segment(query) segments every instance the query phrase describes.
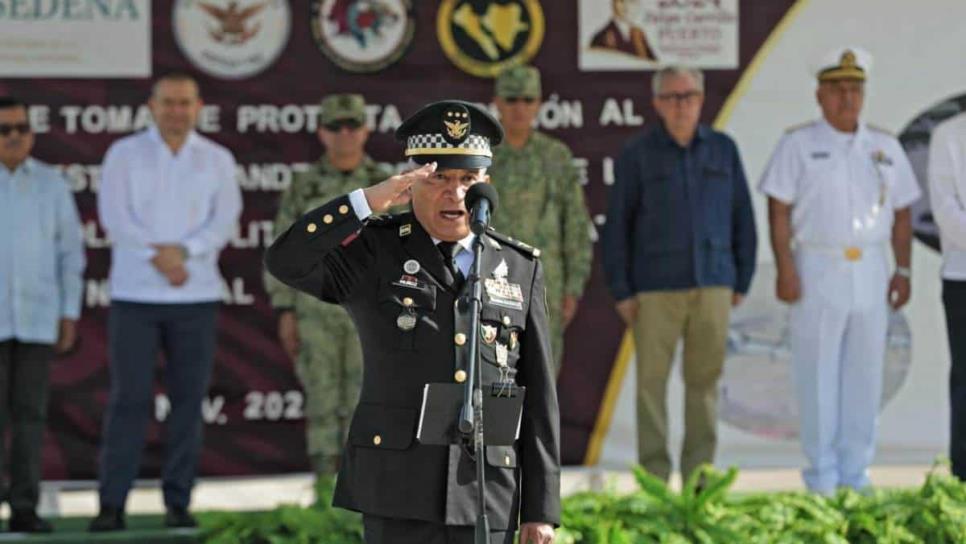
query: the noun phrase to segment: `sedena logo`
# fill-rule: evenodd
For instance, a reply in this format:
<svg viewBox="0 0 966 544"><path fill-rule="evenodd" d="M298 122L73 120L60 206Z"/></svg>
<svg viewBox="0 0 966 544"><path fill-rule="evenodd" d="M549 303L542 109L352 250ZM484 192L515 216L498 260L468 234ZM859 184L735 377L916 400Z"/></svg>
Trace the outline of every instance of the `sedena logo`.
<svg viewBox="0 0 966 544"><path fill-rule="evenodd" d="M274 63L288 43L291 27L291 15L288 0L176 0L174 6L172 22L176 41L184 54L196 67L210 75L226 79L240 79L250 77L262 72Z"/></svg>
<svg viewBox="0 0 966 544"><path fill-rule="evenodd" d="M147 8L148 4L142 0L0 0L0 20L29 21L124 21L139 20L146 13L140 8Z"/></svg>

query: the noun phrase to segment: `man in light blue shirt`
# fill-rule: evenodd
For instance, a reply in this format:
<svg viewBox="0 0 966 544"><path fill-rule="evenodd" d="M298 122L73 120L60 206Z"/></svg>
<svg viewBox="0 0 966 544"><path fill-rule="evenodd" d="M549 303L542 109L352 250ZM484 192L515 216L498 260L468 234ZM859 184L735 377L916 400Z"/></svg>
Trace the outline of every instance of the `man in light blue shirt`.
<svg viewBox="0 0 966 544"><path fill-rule="evenodd" d="M196 525L188 510L202 439L201 403L207 392L214 361L218 302L222 297L222 281L218 267L218 255L234 233L243 202L235 176L235 161L228 150L193 130L202 105L197 83L190 76L172 73L156 81L149 102L156 126L114 142L105 157L98 197L99 220L113 243L110 278L111 304L108 327L111 388L100 457L100 513L90 524L90 531L123 530L126 497L138 472L147 426L152 415L154 370L159 350L166 356L166 391L171 401L171 413L167 421L167 452L161 476L166 510L165 524L170 527L192 527Z"/></svg>
<svg viewBox="0 0 966 544"><path fill-rule="evenodd" d="M41 469L41 450L45 424L49 366L53 355L70 349L76 340L76 322L79 316L85 259L80 223L75 203L66 180L57 170L29 156L34 142L25 104L13 98L0 97L0 232L7 233L0 237L0 497L7 497L11 509L10 530L20 532L51 532L51 526L36 515ZM4 439L10 421L11 442L9 462L9 489L4 489Z"/></svg>

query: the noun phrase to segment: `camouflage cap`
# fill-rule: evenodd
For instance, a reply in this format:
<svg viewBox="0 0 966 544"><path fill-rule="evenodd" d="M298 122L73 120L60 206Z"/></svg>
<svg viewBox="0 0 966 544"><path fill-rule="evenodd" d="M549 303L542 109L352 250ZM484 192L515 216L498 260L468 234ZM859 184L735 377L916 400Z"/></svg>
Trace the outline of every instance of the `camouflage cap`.
<svg viewBox="0 0 966 544"><path fill-rule="evenodd" d="M541 84L541 78L539 70L532 66L514 66L506 69L501 72L496 79L495 84L495 95L500 98L515 97L535 98L539 99L542 93Z"/></svg>
<svg viewBox="0 0 966 544"><path fill-rule="evenodd" d="M324 125L343 120L355 120L364 124L366 120L365 103L363 96L359 94L333 94L322 98L321 105L320 123Z"/></svg>

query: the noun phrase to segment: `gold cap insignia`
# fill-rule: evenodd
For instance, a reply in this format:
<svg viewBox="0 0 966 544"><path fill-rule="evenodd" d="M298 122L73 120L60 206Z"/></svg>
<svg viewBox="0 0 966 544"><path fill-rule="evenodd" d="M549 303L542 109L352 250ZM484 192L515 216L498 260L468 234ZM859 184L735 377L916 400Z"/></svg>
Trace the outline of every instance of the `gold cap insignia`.
<svg viewBox="0 0 966 544"><path fill-rule="evenodd" d="M454 104L445 109L442 115L442 120L444 138L452 145L458 145L464 141L469 135L471 131L470 111L461 104Z"/></svg>

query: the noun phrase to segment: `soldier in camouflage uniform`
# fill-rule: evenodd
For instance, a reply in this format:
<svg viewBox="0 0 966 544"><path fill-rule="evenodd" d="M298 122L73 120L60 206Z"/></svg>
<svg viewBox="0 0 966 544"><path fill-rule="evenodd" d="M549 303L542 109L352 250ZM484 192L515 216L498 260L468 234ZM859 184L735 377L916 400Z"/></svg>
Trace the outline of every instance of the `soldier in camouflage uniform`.
<svg viewBox="0 0 966 544"><path fill-rule="evenodd" d="M278 317L279 337L285 351L295 362L296 372L305 390L307 449L317 476L331 476L336 473L351 414L357 402L362 378L362 355L357 333L347 314L340 306L325 303L281 283L265 273L265 286ZM380 182L394 173L389 166L377 163L365 154L364 146L368 137L364 100L359 94L342 94L327 96L321 103L319 138L325 148L325 155L307 171L296 176L290 187L283 193L273 232L282 233L305 213L338 196L357 188Z"/></svg>
<svg viewBox="0 0 966 544"><path fill-rule="evenodd" d="M591 271L592 249L590 238L590 220L571 152L564 143L532 128L541 104L540 74L536 67L518 66L503 71L495 81L495 100L506 135L503 145L496 147L488 174L502 197L500 209L494 216L492 226L499 231L531 243L542 251L550 317L551 340L557 373L562 360L563 332L577 311L577 304Z"/></svg>

